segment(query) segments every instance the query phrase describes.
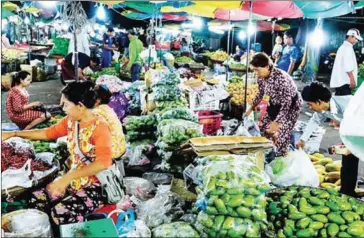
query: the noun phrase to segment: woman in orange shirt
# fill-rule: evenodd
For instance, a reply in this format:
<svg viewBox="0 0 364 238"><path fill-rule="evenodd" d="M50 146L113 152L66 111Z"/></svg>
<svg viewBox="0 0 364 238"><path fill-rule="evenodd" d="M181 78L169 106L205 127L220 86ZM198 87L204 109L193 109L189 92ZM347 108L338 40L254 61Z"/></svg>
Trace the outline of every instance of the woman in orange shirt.
<svg viewBox="0 0 364 238"><path fill-rule="evenodd" d="M15 136L35 140L54 140L60 137L67 136L68 143L68 150L70 154L68 166L69 170L66 174L52 182L47 188L32 193L29 203L31 207L48 212L56 225L79 222L84 221L84 215L88 214L101 207L104 203L105 199L102 195L101 186L95 175L100 172L108 168L112 162L112 147L111 132L106 122L93 114L92 109L96 101L97 96L94 90L94 83L85 81L87 82L74 82L67 85L62 91L63 103L63 109L67 116L57 124L47 129L16 132L2 132L2 140ZM84 155L90 159L93 163L86 165L76 153L75 134L77 129L76 122L79 124L79 146Z"/></svg>

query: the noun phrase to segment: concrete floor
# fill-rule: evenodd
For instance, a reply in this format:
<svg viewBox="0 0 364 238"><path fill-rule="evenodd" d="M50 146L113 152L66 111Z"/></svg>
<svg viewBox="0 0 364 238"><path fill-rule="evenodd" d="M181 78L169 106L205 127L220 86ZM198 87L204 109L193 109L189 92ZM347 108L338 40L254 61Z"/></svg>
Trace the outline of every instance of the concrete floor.
<svg viewBox="0 0 364 238"><path fill-rule="evenodd" d="M58 78L43 82L33 82L28 90L30 94L30 98L31 102L39 101L45 104L59 104L60 98L60 91L63 87L63 86ZM328 148L333 145L338 144L341 142L338 130L333 129L333 127L329 127L327 123L325 123L326 134L324 136L320 148L320 152L324 153L327 157L331 157L335 159L340 159L342 156L333 156L328 154ZM1 94L1 122L10 122L6 112L6 101L8 93L3 91ZM300 119L299 120L308 122L307 121L311 118L304 113L310 112L305 103L304 108L301 113ZM359 172L359 176L364 177L364 163L361 162ZM299 90L300 92L304 86L304 84L300 82L296 82Z"/></svg>

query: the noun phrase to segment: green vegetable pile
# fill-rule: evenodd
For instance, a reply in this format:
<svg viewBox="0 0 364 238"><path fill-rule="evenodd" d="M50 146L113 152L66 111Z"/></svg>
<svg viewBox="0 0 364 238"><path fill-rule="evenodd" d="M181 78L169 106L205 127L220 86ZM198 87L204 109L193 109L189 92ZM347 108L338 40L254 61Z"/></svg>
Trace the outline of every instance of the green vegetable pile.
<svg viewBox="0 0 364 238"><path fill-rule="evenodd" d="M129 107L130 111L140 111L141 109L140 96L140 92L139 88L140 88L145 86L145 82L141 81L136 81L131 84L129 88L123 91L124 94L127 94L131 96L131 100L129 102Z"/></svg>
<svg viewBox="0 0 364 238"><path fill-rule="evenodd" d="M193 122L198 123L198 118L190 109L184 108L177 108L165 112L161 114L160 118L163 120L166 119L181 119Z"/></svg>
<svg viewBox="0 0 364 238"><path fill-rule="evenodd" d="M196 62L192 59L188 57L184 56L179 56L181 57L176 57L175 62L179 64L191 63L195 63Z"/></svg>
<svg viewBox="0 0 364 238"><path fill-rule="evenodd" d="M268 228L271 231L276 231L277 234L269 234L270 237L302 237L362 237L364 234L364 203L349 196L339 194L337 190L332 188L324 190L306 187L299 187L294 186L285 188L283 192L271 193L269 195L267 211L269 223Z"/></svg>
<svg viewBox="0 0 364 238"><path fill-rule="evenodd" d="M125 125L127 132L126 136L128 141L133 141L144 138L149 138L153 137L156 129L157 121L156 117L153 115L148 115L144 116L130 116L125 119L126 122Z"/></svg>
<svg viewBox="0 0 364 238"><path fill-rule="evenodd" d="M156 87L153 89L154 93L154 100L155 102L168 101L173 101L179 99L181 96L181 91L178 87L174 86L170 85L172 86L162 86Z"/></svg>
<svg viewBox="0 0 364 238"><path fill-rule="evenodd" d="M33 129L44 129L49 127L55 124L59 121L63 119L64 117L60 115L55 115L57 116L54 116L48 121L44 123L39 124Z"/></svg>
<svg viewBox="0 0 364 238"><path fill-rule="evenodd" d="M233 69L240 70L246 70L246 66L240 63L234 62L236 63L231 63L229 67L230 69L235 70Z"/></svg>
<svg viewBox="0 0 364 238"><path fill-rule="evenodd" d="M269 185L266 181L264 172L259 169L255 164L255 158L247 156L211 156L201 159L199 167L201 172L199 173L200 183L196 190L200 199L205 203L198 215L196 227L204 227L198 231L205 236L206 234L210 237L260 237L260 232L267 229L266 200L263 194L269 189Z"/></svg>
<svg viewBox="0 0 364 238"><path fill-rule="evenodd" d="M37 153L48 152L52 152L52 148L51 150L49 146L50 144L50 142L45 141L33 140L29 141L32 143L34 147L34 151Z"/></svg>
<svg viewBox="0 0 364 238"><path fill-rule="evenodd" d="M181 79L180 79L179 75L178 75L174 73L171 73L169 74L160 80L152 84L152 87L164 86L169 85L175 86L181 83Z"/></svg>
<svg viewBox="0 0 364 238"><path fill-rule="evenodd" d="M108 68L104 68L100 71L94 72L90 77L94 80L95 80L99 77L103 75L109 75L119 77L120 75L118 71L113 67L106 67Z"/></svg>
<svg viewBox="0 0 364 238"><path fill-rule="evenodd" d="M173 222L175 223L164 224L157 227L153 229L152 234L153 232L153 237L161 237L159 238L168 237L199 237L199 235L191 226L191 225L185 222Z"/></svg>
<svg viewBox="0 0 364 238"><path fill-rule="evenodd" d="M68 53L68 51L70 39L66 38L64 38L58 37L60 38L55 38L53 41L54 45L50 52L49 51L49 56L53 56L58 55L66 56Z"/></svg>
<svg viewBox="0 0 364 238"><path fill-rule="evenodd" d="M164 113L170 110L177 108L187 108L187 103L185 99L181 97L182 98L173 101L159 102L158 101L156 105L157 107L155 111L157 113Z"/></svg>
<svg viewBox="0 0 364 238"><path fill-rule="evenodd" d="M243 79L241 77L237 76L233 76L229 79L229 83L239 83L243 82Z"/></svg>

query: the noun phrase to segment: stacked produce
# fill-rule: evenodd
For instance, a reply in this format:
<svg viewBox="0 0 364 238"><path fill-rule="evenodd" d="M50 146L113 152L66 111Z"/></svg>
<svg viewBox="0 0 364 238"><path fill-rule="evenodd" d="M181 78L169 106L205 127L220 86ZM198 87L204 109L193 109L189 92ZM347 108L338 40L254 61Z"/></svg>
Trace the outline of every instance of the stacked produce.
<svg viewBox="0 0 364 238"><path fill-rule="evenodd" d="M364 203L349 196L339 194L336 189L330 188L325 190L306 187L298 187L292 186L269 194L267 211L269 223L269 237L326 237L360 237L364 235Z"/></svg>
<svg viewBox="0 0 364 238"><path fill-rule="evenodd" d="M14 60L19 58L20 56L25 55L24 52L24 51L16 49L12 49L2 48L1 54L2 52L2 58L9 60Z"/></svg>
<svg viewBox="0 0 364 238"><path fill-rule="evenodd" d="M145 82L141 81L136 81L131 84L130 87L124 90L123 93L127 95L130 97L129 104L129 110L133 112L135 111L137 112L141 110L140 95L140 88L146 87L145 86Z"/></svg>
<svg viewBox="0 0 364 238"><path fill-rule="evenodd" d="M34 151L37 153L45 152L49 152L51 151L50 146L50 142L44 141L35 140L30 142L32 143L34 147Z"/></svg>
<svg viewBox="0 0 364 238"><path fill-rule="evenodd" d="M125 119L125 127L127 131L126 137L128 141L133 141L145 138L153 138L156 129L157 121L155 116L153 115L148 115L144 116L130 116Z"/></svg>
<svg viewBox="0 0 364 238"><path fill-rule="evenodd" d="M57 123L64 118L64 117L60 115L55 115L57 116L54 116L48 121L44 123L39 124L34 128L37 129L44 129L49 127Z"/></svg>
<svg viewBox="0 0 364 238"><path fill-rule="evenodd" d="M242 77L237 76L233 76L229 79L229 83L242 83L244 81Z"/></svg>
<svg viewBox="0 0 364 238"><path fill-rule="evenodd" d="M160 117L162 120L167 119L181 119L194 122L196 123L198 122L198 118L190 109L184 108L178 108L170 110L169 110L163 113L161 113Z"/></svg>
<svg viewBox="0 0 364 238"><path fill-rule="evenodd" d="M181 91L178 86L180 82L179 76L178 75L174 73L170 73L167 77L162 79L152 86L153 87L154 97L154 101L157 102L173 101L177 100L182 97L181 96Z"/></svg>
<svg viewBox="0 0 364 238"><path fill-rule="evenodd" d="M90 76L94 81L99 77L103 75L108 75L115 76L119 77L120 76L116 69L114 68L116 67L106 67L108 68L104 68L100 71L93 72Z"/></svg>
<svg viewBox="0 0 364 238"><path fill-rule="evenodd" d="M232 102L237 105L245 105L245 84L241 82L237 82L239 83L229 83L227 87L227 91L229 92L232 97ZM247 90L247 103L251 105L253 101L258 94L259 89L257 84L248 85ZM234 79L235 82L238 79Z"/></svg>
<svg viewBox="0 0 364 238"><path fill-rule="evenodd" d="M171 101L157 102L156 105L157 107L155 111L157 113L163 113L168 111L172 109L179 108L187 108L187 102L185 98L182 97L176 100Z"/></svg>
<svg viewBox="0 0 364 238"><path fill-rule="evenodd" d="M238 62L232 62L229 66L229 68L233 70L237 70L241 71L246 70L246 66L245 65Z"/></svg>
<svg viewBox="0 0 364 238"><path fill-rule="evenodd" d="M222 62L226 60L227 60L228 56L228 55L225 51L217 50L217 51L212 54L211 54L210 58L213 60Z"/></svg>
<svg viewBox="0 0 364 238"><path fill-rule="evenodd" d="M50 56L58 55L65 56L68 54L68 50L70 41L70 39L61 37L58 37L53 40L54 45L50 52L49 53Z"/></svg>
<svg viewBox="0 0 364 238"><path fill-rule="evenodd" d="M195 61L189 57L183 56L179 56L181 57L176 57L175 62L178 64L186 64L195 63Z"/></svg>
<svg viewBox="0 0 364 238"><path fill-rule="evenodd" d="M173 222L175 223L164 224L157 227L153 229L153 237L162 237L160 238L167 237L199 237L199 235L191 226L191 225L185 222Z"/></svg>
<svg viewBox="0 0 364 238"><path fill-rule="evenodd" d="M309 156L314 165L315 168L319 176L320 183L320 187L325 188L336 188L341 185L340 175L341 167L341 161L334 161L330 158L325 158L325 156L321 154L317 153L314 154Z"/></svg>
<svg viewBox="0 0 364 238"><path fill-rule="evenodd" d="M200 184L196 190L200 199L202 199L202 208L198 215L196 227L200 227L199 231L202 236L217 237L260 237L261 230L266 230L267 226L267 216L265 211L266 205L266 200L264 194L269 188L269 184L266 181L264 172L255 165L255 158L247 156L229 156L209 156L199 161L200 164L197 170L201 169L199 175ZM195 204L201 204L201 200Z"/></svg>

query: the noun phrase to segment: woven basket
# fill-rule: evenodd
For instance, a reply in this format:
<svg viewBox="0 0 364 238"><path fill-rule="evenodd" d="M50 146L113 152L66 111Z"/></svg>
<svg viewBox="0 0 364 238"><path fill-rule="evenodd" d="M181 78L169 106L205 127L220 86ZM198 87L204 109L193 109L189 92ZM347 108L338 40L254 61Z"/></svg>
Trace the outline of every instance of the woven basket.
<svg viewBox="0 0 364 238"><path fill-rule="evenodd" d="M18 186L7 189L8 190L2 189L1 192L1 196L2 198L6 198L9 196L14 198L19 196L31 189L48 184L49 182L54 180L56 177L58 173L60 166L59 162L58 160L54 160L54 165L57 166L57 169L50 174L38 180L34 181L33 182L32 187L28 188L20 187Z"/></svg>

